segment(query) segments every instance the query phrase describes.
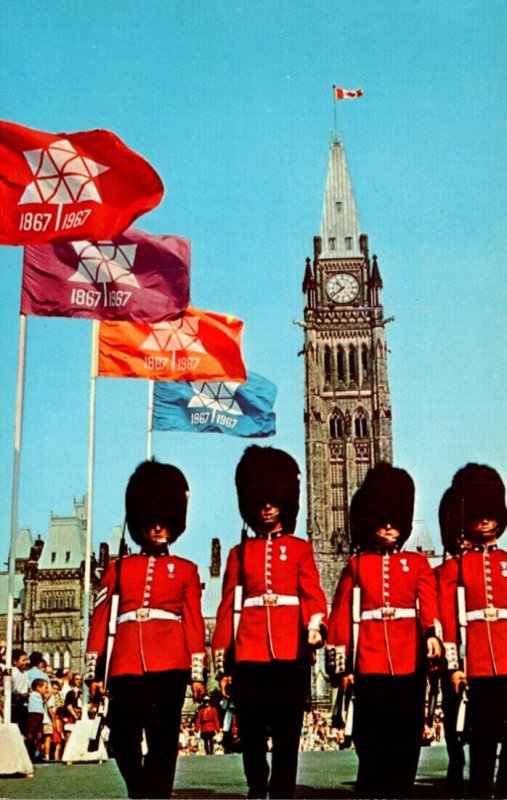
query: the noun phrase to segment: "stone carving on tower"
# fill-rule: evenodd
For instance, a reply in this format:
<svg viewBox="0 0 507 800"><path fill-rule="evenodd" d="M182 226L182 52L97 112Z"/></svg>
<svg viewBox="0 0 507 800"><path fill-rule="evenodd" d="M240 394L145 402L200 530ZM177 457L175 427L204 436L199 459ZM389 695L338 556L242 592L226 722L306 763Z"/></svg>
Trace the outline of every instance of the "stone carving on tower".
<svg viewBox="0 0 507 800"><path fill-rule="evenodd" d="M313 262L307 257L303 286L305 297L304 325L305 335L305 430L307 489L307 528L328 600L331 601L339 574L347 559L349 548L349 526L348 513L351 499L371 466L381 460L392 462L391 402L389 394L384 314L381 299L382 282L376 255L370 260L367 235L362 235L343 145L335 139L331 146L320 235L315 237Z"/></svg>

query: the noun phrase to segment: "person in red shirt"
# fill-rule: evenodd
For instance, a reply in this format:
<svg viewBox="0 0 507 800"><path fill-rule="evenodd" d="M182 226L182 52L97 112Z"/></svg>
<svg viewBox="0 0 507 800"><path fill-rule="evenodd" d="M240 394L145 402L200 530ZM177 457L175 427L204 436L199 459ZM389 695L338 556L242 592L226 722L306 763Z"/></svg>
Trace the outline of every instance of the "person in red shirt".
<svg viewBox="0 0 507 800"><path fill-rule="evenodd" d="M111 563L105 573L97 596L87 644L85 677L88 682L102 679L112 598L119 591L117 627L109 668L110 703L107 723L111 731L110 742L130 798L170 798L174 779L182 707L187 685L190 681L194 699L199 702L205 694L205 628L201 610L201 586L196 564L171 554L168 547L185 531L188 492L188 485L182 472L174 466L148 461L141 464L130 478L126 492L126 520L132 539L141 546L141 554L125 556ZM149 752L143 757L142 752L143 730Z"/></svg>
<svg viewBox="0 0 507 800"><path fill-rule="evenodd" d="M441 652L435 579L427 558L419 553L400 550L411 532L414 500L414 485L409 473L382 462L369 471L351 506L352 545L356 551L341 574L332 606L326 650L327 669L333 685L355 685L355 712L352 736L359 760L356 792L359 797L407 798L412 795L423 734L426 678L426 660L438 661Z"/></svg>
<svg viewBox="0 0 507 800"><path fill-rule="evenodd" d="M236 707L238 728L250 798L275 798L293 798L295 790L299 742L305 704L309 690L312 649L322 646L326 619L326 603L310 542L293 536L299 505L300 475L298 465L288 453L274 448L253 446L245 451L235 472L240 514L256 535L230 550L223 581L222 596L212 643L216 670L225 697L231 692ZM272 764L270 772L266 756L268 734L272 736Z"/></svg>
<svg viewBox="0 0 507 800"><path fill-rule="evenodd" d="M206 755L212 755L214 751L214 737L220 730L220 723L217 711L215 707L211 705L210 696L205 696L201 706L198 711L195 724L195 731L198 732L203 740Z"/></svg>
<svg viewBox="0 0 507 800"><path fill-rule="evenodd" d="M445 562L439 577L440 601L446 657L451 680L457 692L463 686L467 686L469 696L467 722L470 750L470 795L476 798L507 797L507 551L499 549L498 540L507 525L504 484L497 471L486 465L470 463L456 473L442 500L442 512L447 529L469 544L461 553ZM495 785L495 769L498 743L502 746Z"/></svg>

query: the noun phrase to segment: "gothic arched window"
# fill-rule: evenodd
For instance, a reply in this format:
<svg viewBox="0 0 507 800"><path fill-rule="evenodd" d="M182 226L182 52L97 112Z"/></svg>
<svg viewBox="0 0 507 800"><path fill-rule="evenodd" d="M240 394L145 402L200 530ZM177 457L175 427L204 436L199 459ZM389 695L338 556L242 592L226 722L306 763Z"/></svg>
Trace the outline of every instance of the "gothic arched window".
<svg viewBox="0 0 507 800"><path fill-rule="evenodd" d="M362 374L363 380L369 380L369 365L370 361L369 356L369 349L367 345L363 343L361 350L361 364Z"/></svg>
<svg viewBox="0 0 507 800"><path fill-rule="evenodd" d="M350 381L357 382L357 356L356 349L352 344L349 349L348 359L349 365L349 377Z"/></svg>
<svg viewBox="0 0 507 800"><path fill-rule="evenodd" d="M366 414L361 408L356 414L354 418L354 430L356 438L364 438L368 437L368 420Z"/></svg>
<svg viewBox="0 0 507 800"><path fill-rule="evenodd" d="M332 369L331 360L331 348L326 344L324 352L324 369L325 383L330 385L331 381L331 367Z"/></svg>
<svg viewBox="0 0 507 800"><path fill-rule="evenodd" d="M337 439L343 437L344 433L344 422L343 417L339 410L335 408L331 414L329 420L329 434L331 439Z"/></svg>
<svg viewBox="0 0 507 800"><path fill-rule="evenodd" d="M338 381L344 383L346 379L346 375L345 354L344 348L340 345L337 350L337 371Z"/></svg>

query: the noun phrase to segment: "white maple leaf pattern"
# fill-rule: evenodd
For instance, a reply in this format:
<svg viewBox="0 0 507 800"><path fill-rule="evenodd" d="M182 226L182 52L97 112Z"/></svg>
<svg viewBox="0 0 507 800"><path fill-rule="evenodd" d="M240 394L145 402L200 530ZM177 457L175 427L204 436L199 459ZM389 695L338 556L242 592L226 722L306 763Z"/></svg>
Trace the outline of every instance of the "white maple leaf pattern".
<svg viewBox="0 0 507 800"><path fill-rule="evenodd" d="M207 352L200 341L199 334L199 317L185 316L177 320L151 324L151 333L139 349L146 350L164 352L187 351L205 353Z"/></svg>
<svg viewBox="0 0 507 800"><path fill-rule="evenodd" d="M235 415L243 415L242 411L235 399L235 395L238 388L241 384L237 382L192 382L190 385L195 394L190 400L188 404L188 408L204 408L226 412Z"/></svg>
<svg viewBox="0 0 507 800"><path fill-rule="evenodd" d="M101 203L102 201L94 181L95 177L110 169L84 156L80 156L68 140L64 139L53 142L48 148L39 148L22 152L36 178L26 188L18 204L37 203L48 203L62 205L68 203L91 201Z"/></svg>
<svg viewBox="0 0 507 800"><path fill-rule="evenodd" d="M79 258L79 263L76 273L69 278L70 281L84 283L116 283L139 287L139 282L133 273L137 244L126 244L118 245L109 241L94 243L86 241L76 241L71 243Z"/></svg>

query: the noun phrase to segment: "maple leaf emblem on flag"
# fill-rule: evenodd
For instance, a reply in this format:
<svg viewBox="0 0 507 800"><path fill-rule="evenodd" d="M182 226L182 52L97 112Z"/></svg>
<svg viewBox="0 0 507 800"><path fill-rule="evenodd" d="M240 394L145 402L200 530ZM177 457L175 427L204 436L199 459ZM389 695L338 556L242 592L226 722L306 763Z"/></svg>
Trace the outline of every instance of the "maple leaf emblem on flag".
<svg viewBox="0 0 507 800"><path fill-rule="evenodd" d="M109 241L100 242L96 244L86 241L78 241L71 243L79 258L79 263L76 273L68 279L71 281L85 283L107 283L114 282L139 287L138 281L132 271L134 266L137 244L128 244L118 245Z"/></svg>
<svg viewBox="0 0 507 800"><path fill-rule="evenodd" d="M197 317L185 316L178 320L162 322L151 325L151 333L141 346L141 350L152 350L165 352L188 351L207 353L199 338L199 320Z"/></svg>
<svg viewBox="0 0 507 800"><path fill-rule="evenodd" d="M206 408L220 411L224 411L236 415L242 415L243 413L235 398L236 391L241 384L237 382L199 382L189 384L195 393L188 403L188 408Z"/></svg>
<svg viewBox="0 0 507 800"><path fill-rule="evenodd" d="M64 138L52 143L47 149L39 148L22 152L36 178L26 188L18 204L37 203L49 203L61 205L68 203L89 201L102 202L101 198L94 182L94 178L110 168L100 164L85 156L80 156L70 142Z"/></svg>

